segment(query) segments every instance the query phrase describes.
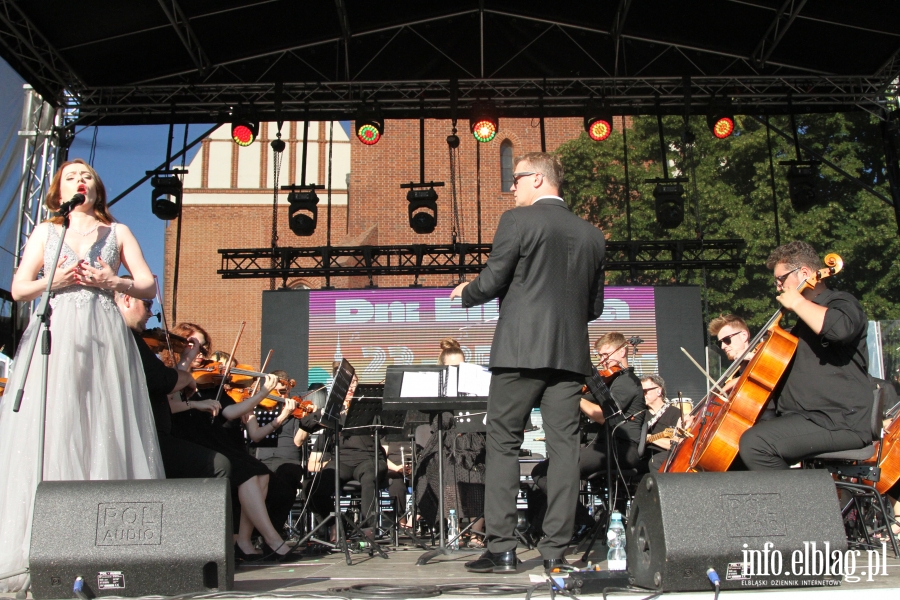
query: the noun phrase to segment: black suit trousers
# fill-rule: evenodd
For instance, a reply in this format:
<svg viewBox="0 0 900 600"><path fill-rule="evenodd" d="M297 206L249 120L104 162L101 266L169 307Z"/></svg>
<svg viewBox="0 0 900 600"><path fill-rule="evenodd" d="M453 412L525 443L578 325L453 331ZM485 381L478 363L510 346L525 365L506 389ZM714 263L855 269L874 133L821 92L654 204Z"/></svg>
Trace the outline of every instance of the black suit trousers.
<svg viewBox="0 0 900 600"><path fill-rule="evenodd" d="M524 430L533 407L540 406L550 463L547 475L547 513L543 526L546 536L539 542L538 547L544 559L561 557L571 538L578 495L579 425L579 401L584 375L553 369L522 369L494 368L492 374L487 414L487 438L485 504L487 544L490 551L496 553L516 550L515 528L517 523L516 497L519 489L519 451L524 439Z"/></svg>
<svg viewBox="0 0 900 600"><path fill-rule="evenodd" d="M798 414L785 414L757 424L742 434L739 444L740 448L740 456L748 470L784 470L806 457L822 453L863 448L865 445L857 434L849 430L831 431L824 428Z"/></svg>

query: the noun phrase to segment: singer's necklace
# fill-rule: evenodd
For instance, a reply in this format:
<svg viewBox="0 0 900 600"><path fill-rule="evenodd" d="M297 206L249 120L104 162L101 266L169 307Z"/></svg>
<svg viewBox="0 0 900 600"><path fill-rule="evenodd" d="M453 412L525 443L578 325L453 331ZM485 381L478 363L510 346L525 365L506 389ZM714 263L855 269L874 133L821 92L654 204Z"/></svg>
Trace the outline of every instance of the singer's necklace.
<svg viewBox="0 0 900 600"><path fill-rule="evenodd" d="M82 231L70 228L70 230L74 232L79 234L84 237L92 233L98 229L101 223L98 221L92 228L86 231Z"/></svg>

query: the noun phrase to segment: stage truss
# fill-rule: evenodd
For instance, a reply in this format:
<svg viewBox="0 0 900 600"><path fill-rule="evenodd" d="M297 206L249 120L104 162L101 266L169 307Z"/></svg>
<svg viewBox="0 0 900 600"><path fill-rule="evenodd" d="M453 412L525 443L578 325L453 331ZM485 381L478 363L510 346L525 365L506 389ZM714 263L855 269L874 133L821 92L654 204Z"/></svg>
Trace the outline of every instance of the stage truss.
<svg viewBox="0 0 900 600"><path fill-rule="evenodd" d="M352 276L368 277L385 276L462 275L479 274L488 260L492 244L421 245L383 246L235 249L219 249L223 261L217 273L225 279L246 279L269 278L281 279L285 286L289 279ZM718 240L610 241L606 245L607 271L675 270L677 274L686 269L734 269L744 264L746 243L741 239Z"/></svg>
<svg viewBox="0 0 900 600"><path fill-rule="evenodd" d="M675 114L706 114L713 98L729 97L735 114L774 114L835 112L865 110L881 117L886 97L896 96L900 90L897 80L887 85L881 77L800 75L794 76L691 77L637 77L578 79L492 79L345 82L250 84L151 85L86 88L66 99L67 114L76 115L67 126L219 122L228 121L234 106L252 107L259 120L352 120L363 103L375 103L386 119L440 118L467 117L470 108L479 99L492 99L500 117L544 117L583 116L588 100L603 101L607 109L616 115Z"/></svg>

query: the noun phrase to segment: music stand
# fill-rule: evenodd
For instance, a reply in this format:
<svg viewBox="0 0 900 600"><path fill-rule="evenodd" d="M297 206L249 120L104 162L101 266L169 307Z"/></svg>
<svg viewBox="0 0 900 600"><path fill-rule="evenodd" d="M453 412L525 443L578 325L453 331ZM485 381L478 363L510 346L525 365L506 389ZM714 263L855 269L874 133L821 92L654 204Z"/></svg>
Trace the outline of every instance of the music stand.
<svg viewBox="0 0 900 600"><path fill-rule="evenodd" d="M355 524L344 516L340 509L341 486L340 481L340 433L343 426L341 413L344 401L356 371L345 358L341 364L336 374L329 398L323 410L320 424L331 430L334 442L334 464L335 478L334 501L334 512L320 523L302 539L296 545L300 546L309 539L333 517L335 521L336 542L344 553L347 566L352 564L349 547L344 532L344 525L348 525L359 535L368 541L371 545L383 558L388 558L381 548ZM354 407L358 403L353 402L347 414L348 423ZM326 440L323 450L328 445Z"/></svg>
<svg viewBox="0 0 900 600"><path fill-rule="evenodd" d="M439 555L470 554L481 552L481 549L455 549L448 546L444 518L444 482L443 463L444 457L443 442L442 411L459 409L462 403L474 410L486 410L487 397L464 396L452 397L442 396L444 386L440 386L437 397L401 397L403 377L405 372L416 372L447 371L447 366L421 365L388 366L385 383L385 404L397 409L403 408L438 413L437 441L438 453L438 513L439 547L422 554L417 561L417 566L425 565L432 558ZM458 532L455 539L459 538L462 532Z"/></svg>

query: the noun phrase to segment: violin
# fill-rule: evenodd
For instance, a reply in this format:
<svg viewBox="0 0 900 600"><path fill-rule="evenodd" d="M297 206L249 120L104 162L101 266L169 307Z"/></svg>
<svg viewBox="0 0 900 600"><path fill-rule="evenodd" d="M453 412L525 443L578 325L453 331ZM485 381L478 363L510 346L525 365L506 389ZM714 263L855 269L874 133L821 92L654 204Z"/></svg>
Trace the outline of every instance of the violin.
<svg viewBox="0 0 900 600"><path fill-rule="evenodd" d="M597 374L603 381L606 386L610 386L612 383L625 369L620 363L610 365L607 369L599 370L601 369L595 369ZM581 394L585 394L591 391L589 386L586 384L582 387Z"/></svg>
<svg viewBox="0 0 900 600"><path fill-rule="evenodd" d="M298 406L292 412L292 416L299 419L315 411L316 407L312 401L304 400L300 397L292 397L288 399L298 402ZM285 399L272 390L265 398L260 401L259 406L267 410L272 410L285 403ZM247 400L253 396L252 391L248 388L235 388L226 393L237 403Z"/></svg>
<svg viewBox="0 0 900 600"><path fill-rule="evenodd" d="M153 352L156 353L169 349L170 345L172 351L179 354L183 353L185 349L190 342L185 338L169 332L160 328L151 328L143 331L141 335L143 339Z"/></svg>
<svg viewBox="0 0 900 600"><path fill-rule="evenodd" d="M199 390L202 389L216 387L222 384L227 369L227 365L211 360L206 360L199 366L191 367L191 373ZM234 369L232 369L226 381L230 386L240 388L249 387L254 382L254 377L234 373ZM250 365L238 365L238 367L247 367Z"/></svg>

